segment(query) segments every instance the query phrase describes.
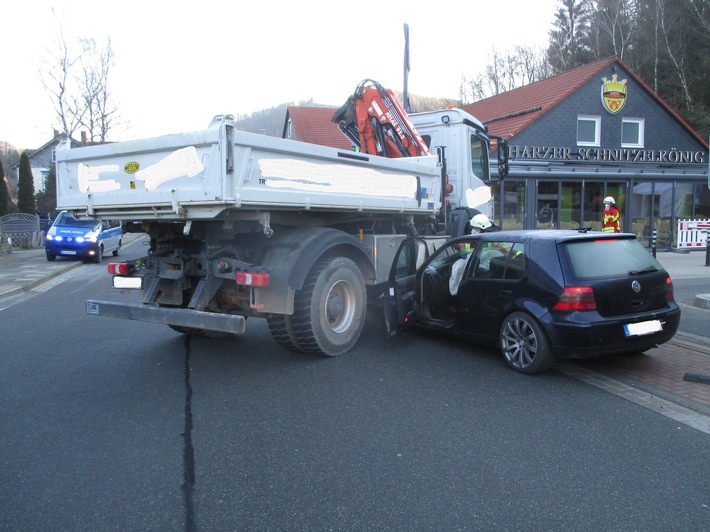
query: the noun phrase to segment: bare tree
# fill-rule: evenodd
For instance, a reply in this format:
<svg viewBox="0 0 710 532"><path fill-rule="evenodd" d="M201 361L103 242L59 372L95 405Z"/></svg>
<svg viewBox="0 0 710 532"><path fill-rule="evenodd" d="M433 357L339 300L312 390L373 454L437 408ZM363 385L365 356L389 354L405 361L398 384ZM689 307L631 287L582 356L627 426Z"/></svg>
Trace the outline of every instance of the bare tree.
<svg viewBox="0 0 710 532"><path fill-rule="evenodd" d="M687 110L691 110L693 105L693 100L690 89L688 75L688 71L686 65L686 51L687 47L684 41L678 38L680 34L684 33L684 25L682 19L675 13L667 9L664 2L658 1L659 15L659 28L662 42L665 46L665 51L669 60L673 66L679 84L682 91L684 103Z"/></svg>
<svg viewBox="0 0 710 532"><path fill-rule="evenodd" d="M97 49L95 42L91 39L80 39L84 51L80 63L82 74L78 79L82 101L86 110L80 123L82 127L86 129L91 143L100 142L106 142L108 134L117 121L117 110L112 100L109 81L111 70L114 64L114 56L110 38L105 49L101 50Z"/></svg>
<svg viewBox="0 0 710 532"><path fill-rule="evenodd" d="M71 53L65 41L61 27L59 27L55 50L48 50L48 58L40 71L40 75L44 88L50 95L62 132L70 137L78 127L83 118L84 110L73 86L73 78L70 74L80 57Z"/></svg>
<svg viewBox="0 0 710 532"><path fill-rule="evenodd" d="M705 35L710 37L710 0L686 0L690 5L691 10L694 12L700 25L704 30Z"/></svg>
<svg viewBox="0 0 710 532"><path fill-rule="evenodd" d="M636 25L636 0L598 0L592 3L591 18L592 32L600 36L593 50L597 58L606 57L612 55L624 60L633 42Z"/></svg>
<svg viewBox="0 0 710 532"><path fill-rule="evenodd" d="M464 104L481 100L519 87L549 77L551 72L543 50L528 46L519 45L503 53L493 47L489 55L489 61L483 72L470 79L463 77L459 89L460 98Z"/></svg>
<svg viewBox="0 0 710 532"><path fill-rule="evenodd" d="M115 60L110 38L105 49L99 49L93 39L78 38L79 52L72 51L65 40L63 32L60 25L55 50L48 50L48 58L39 74L44 86L51 98L61 130L66 136L71 137L80 127L86 130L90 142L105 142L112 128L117 125L117 109L113 102L110 90L110 74Z"/></svg>

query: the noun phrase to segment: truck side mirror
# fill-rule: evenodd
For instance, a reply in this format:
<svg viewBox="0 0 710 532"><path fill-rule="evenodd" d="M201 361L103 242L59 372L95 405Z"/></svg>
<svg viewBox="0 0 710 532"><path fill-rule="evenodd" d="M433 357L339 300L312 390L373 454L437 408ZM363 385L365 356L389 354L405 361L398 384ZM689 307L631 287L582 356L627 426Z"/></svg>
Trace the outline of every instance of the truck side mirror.
<svg viewBox="0 0 710 532"><path fill-rule="evenodd" d="M500 179L504 179L508 174L509 170L508 149L507 141L501 137L497 137L497 146L498 168L498 174Z"/></svg>

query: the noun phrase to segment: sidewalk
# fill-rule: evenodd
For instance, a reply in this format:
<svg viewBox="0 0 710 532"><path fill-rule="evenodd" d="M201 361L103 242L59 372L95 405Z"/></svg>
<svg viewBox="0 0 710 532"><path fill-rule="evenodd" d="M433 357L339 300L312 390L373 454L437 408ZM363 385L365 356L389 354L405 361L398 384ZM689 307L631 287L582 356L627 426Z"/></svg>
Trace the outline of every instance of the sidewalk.
<svg viewBox="0 0 710 532"><path fill-rule="evenodd" d="M710 377L710 339L679 332L671 341L640 356L615 356L574 362L578 367L600 373L710 416L710 384L686 379L687 375ZM44 249L14 251L0 256L0 300L29 290L54 277L85 264L81 261L59 257L53 262L47 261ZM673 279L710 277L710 267L705 266L705 252L695 251L686 253L678 252L658 252L656 257L668 271ZM710 294L696 294L695 307L710 309ZM125 234L124 247L144 235L139 234ZM94 265L99 268L104 268L111 258L104 258L101 265Z"/></svg>

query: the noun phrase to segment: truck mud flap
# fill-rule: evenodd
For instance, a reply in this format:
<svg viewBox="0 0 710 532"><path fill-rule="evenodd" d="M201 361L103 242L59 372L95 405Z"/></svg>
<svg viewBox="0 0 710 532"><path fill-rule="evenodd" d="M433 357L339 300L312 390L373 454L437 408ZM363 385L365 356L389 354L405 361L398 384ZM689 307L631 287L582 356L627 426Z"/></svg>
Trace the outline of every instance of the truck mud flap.
<svg viewBox="0 0 710 532"><path fill-rule="evenodd" d="M140 304L126 304L106 301L86 300L86 314L93 315L159 323L192 328L224 332L234 334L243 334L245 330L245 324L246 320L243 316L212 313L187 309L163 308Z"/></svg>

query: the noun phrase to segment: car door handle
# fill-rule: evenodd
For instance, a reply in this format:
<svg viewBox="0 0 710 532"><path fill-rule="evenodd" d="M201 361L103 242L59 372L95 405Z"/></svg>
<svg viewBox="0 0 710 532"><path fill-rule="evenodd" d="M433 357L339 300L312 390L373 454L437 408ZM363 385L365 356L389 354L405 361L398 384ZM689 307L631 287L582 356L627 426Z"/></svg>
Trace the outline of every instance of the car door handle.
<svg viewBox="0 0 710 532"><path fill-rule="evenodd" d="M511 290L499 290L498 292L499 296L506 297L513 295Z"/></svg>

